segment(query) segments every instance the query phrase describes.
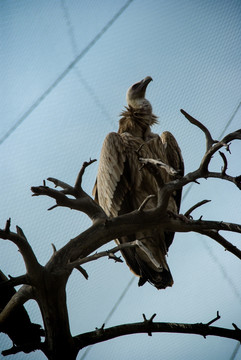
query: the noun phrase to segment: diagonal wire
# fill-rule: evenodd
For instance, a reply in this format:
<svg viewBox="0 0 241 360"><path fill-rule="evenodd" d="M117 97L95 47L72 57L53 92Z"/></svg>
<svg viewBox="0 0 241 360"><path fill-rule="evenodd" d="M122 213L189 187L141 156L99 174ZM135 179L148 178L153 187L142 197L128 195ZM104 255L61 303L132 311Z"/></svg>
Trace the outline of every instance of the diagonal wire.
<svg viewBox="0 0 241 360"><path fill-rule="evenodd" d="M55 80L37 99L30 107L15 123L3 136L0 140L0 145L23 123L26 119L45 99L68 74L74 67L83 57L109 29L113 24L122 14L127 8L134 0L128 0L118 11L111 19L90 42L75 58L64 70Z"/></svg>
<svg viewBox="0 0 241 360"><path fill-rule="evenodd" d="M234 111L232 115L227 123L225 127L221 133L219 139L221 139L229 126L232 122L236 115L241 105L241 100L238 105Z"/></svg>
<svg viewBox="0 0 241 360"><path fill-rule="evenodd" d="M129 289L134 281L136 277L134 276L132 276L132 277L125 288L110 311L106 318L104 322L106 325L111 318L114 313L127 293ZM81 360L85 359L89 352L91 351L92 347L93 346L89 346L84 352L80 359Z"/></svg>
<svg viewBox="0 0 241 360"><path fill-rule="evenodd" d="M98 96L95 91L95 89L91 87L87 80L84 78L81 72L78 67L75 67L74 70L78 79L80 82L84 87L88 94L90 95L104 117L109 120L109 122L115 125L116 123L111 117L103 103L100 100ZM78 53L78 47L74 33L74 31L69 12L66 0L61 0L61 5L66 23L66 24L68 30L68 34L70 41L74 57L76 57Z"/></svg>
<svg viewBox="0 0 241 360"><path fill-rule="evenodd" d="M240 349L240 344L241 346L240 342L238 342L235 347L232 354L231 355L230 360L235 360L236 356Z"/></svg>

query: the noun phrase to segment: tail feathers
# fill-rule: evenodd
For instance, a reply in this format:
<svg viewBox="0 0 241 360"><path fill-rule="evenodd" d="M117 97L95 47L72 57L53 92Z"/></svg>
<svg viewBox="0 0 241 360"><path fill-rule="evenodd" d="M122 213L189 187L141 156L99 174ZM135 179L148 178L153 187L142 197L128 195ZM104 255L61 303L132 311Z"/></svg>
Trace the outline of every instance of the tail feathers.
<svg viewBox="0 0 241 360"><path fill-rule="evenodd" d="M153 285L158 289L164 289L167 287L171 287L173 284L173 279L169 268L167 264L166 264L165 268L155 270L146 263L136 257L136 259L139 265L140 271L140 278L138 284L140 286L144 285L147 281Z"/></svg>
<svg viewBox="0 0 241 360"><path fill-rule="evenodd" d="M164 244L161 249L159 242L159 247L155 246L147 248L147 244L143 239L140 243L138 248L126 248L121 251L124 258L127 264L132 272L139 277L139 281L138 285L141 286L148 282L150 283L158 289L164 289L169 286L173 286L173 279L165 257L166 250ZM121 237L117 243L124 243L135 240L136 238L134 235L126 237Z"/></svg>

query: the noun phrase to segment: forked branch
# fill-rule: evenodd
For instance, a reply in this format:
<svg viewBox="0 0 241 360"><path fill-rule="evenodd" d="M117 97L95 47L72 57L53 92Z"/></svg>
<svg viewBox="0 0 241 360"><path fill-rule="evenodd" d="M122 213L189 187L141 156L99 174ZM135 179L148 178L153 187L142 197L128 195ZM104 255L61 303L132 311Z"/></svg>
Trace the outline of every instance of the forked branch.
<svg viewBox="0 0 241 360"><path fill-rule="evenodd" d="M189 121L189 122L200 128L204 133L206 138L206 152L211 148L213 144L217 143L218 141L213 139L208 129L199 121L190 115L185 111L182 109L181 108L181 112Z"/></svg>
<svg viewBox="0 0 241 360"><path fill-rule="evenodd" d="M26 268L29 273L36 271L40 266L30 244L28 242L26 237L23 232L23 231L20 227L16 226L16 233L10 231L10 219L8 219L6 223L5 229L0 229L0 238L12 241L19 249L23 257L26 267Z"/></svg>
<svg viewBox="0 0 241 360"><path fill-rule="evenodd" d="M82 179L85 169L94 162L97 160L91 160L88 162L84 162L80 171L78 175L74 187L62 181L52 177L49 177L47 180L54 183L55 187L60 187L63 189L59 191L55 189L50 188L44 184L43 186L31 187L34 196L46 195L56 200L56 205L52 206L49 210L51 210L59 206L66 207L80 211L86 213L90 218L94 222L106 219L107 217L104 211L81 187ZM74 199L67 196L68 195L74 196Z"/></svg>

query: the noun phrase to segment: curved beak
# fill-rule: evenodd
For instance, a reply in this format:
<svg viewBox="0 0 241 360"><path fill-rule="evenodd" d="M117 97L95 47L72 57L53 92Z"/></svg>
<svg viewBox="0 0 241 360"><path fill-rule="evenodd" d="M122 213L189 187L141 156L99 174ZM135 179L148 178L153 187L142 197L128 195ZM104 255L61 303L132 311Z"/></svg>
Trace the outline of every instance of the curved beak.
<svg viewBox="0 0 241 360"><path fill-rule="evenodd" d="M146 77L141 81L140 82L140 88L146 90L147 87L150 82L154 80L149 76L148 76Z"/></svg>
<svg viewBox="0 0 241 360"><path fill-rule="evenodd" d="M146 89L148 85L152 80L152 79L149 75L142 80L136 83L131 87L132 95L133 98L144 98L146 90Z"/></svg>

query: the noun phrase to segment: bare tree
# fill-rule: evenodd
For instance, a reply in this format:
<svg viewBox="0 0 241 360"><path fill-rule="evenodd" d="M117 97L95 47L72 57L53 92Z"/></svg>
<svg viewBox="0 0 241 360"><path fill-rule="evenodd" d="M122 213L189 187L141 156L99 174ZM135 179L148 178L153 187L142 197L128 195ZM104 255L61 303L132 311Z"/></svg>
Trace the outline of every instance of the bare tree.
<svg viewBox="0 0 241 360"><path fill-rule="evenodd" d="M56 359L63 357L70 359L75 359L79 351L87 346L128 334L143 333L150 335L154 332L185 333L201 335L205 337L211 335L229 338L241 341L241 330L233 323L231 329L216 327L211 325L220 318L219 314L207 323L186 324L153 322L155 314L148 320L143 313L144 320L138 323L126 324L105 329L104 325L99 329L72 337L70 330L66 300L66 283L74 268L79 270L84 277L88 278L87 272L82 268L82 264L106 256L117 261L123 261L114 254L125 247L142 247L142 243L137 240L130 243L116 246L108 251L101 252L90 255L103 245L116 238L150 228L158 224L162 226L165 231L180 232L195 232L209 237L217 242L235 256L241 259L241 251L223 237L220 231L241 233L241 225L222 221L214 221L194 220L191 215L193 210L204 204L208 200L203 200L182 214L177 215L166 210L170 195L175 191L192 182L196 182L202 178L216 178L233 182L241 191L241 176L234 177L227 174L227 160L225 154L219 151L222 147L229 151L230 142L234 140L241 140L241 129L227 135L220 141L213 140L212 136L205 126L181 109L182 114L205 133L206 141L206 151L197 169L176 180L163 184L156 169L159 165L171 172L167 165L152 159L144 159L139 157L137 151L137 158L148 170L154 176L159 187L157 204L156 208L146 210L145 206L150 197L148 197L139 208L130 213L109 219L103 210L81 187L82 179L85 170L95 159L84 163L78 175L74 187L53 177L47 179L62 190L47 187L45 180L42 186L32 187L33 196L44 195L53 198L57 203L48 210L53 209L58 206L74 209L87 214L93 223L88 229L72 239L58 251L53 244L53 254L45 266L40 265L33 251L22 230L18 226L16 232L10 231L10 219L6 223L5 228L0 230L0 237L11 241L16 244L22 255L26 268L26 274L7 280L3 275L0 290L2 311L0 315L0 331L6 332L12 339L14 344L11 349L3 351L3 355L13 354L22 351L28 352L39 349L45 354L48 359ZM22 320L20 313L23 309L23 304L30 299L34 299L38 304L43 318L44 330L40 330L38 326L29 322L29 318ZM11 321L13 312L17 322L18 316L23 331L32 326L37 330L33 339L18 336L18 332L11 337L12 328ZM224 164L221 171L213 172L208 169L212 157L218 150ZM23 285L17 292L12 289L17 285ZM2 294L9 294L3 298Z"/></svg>

